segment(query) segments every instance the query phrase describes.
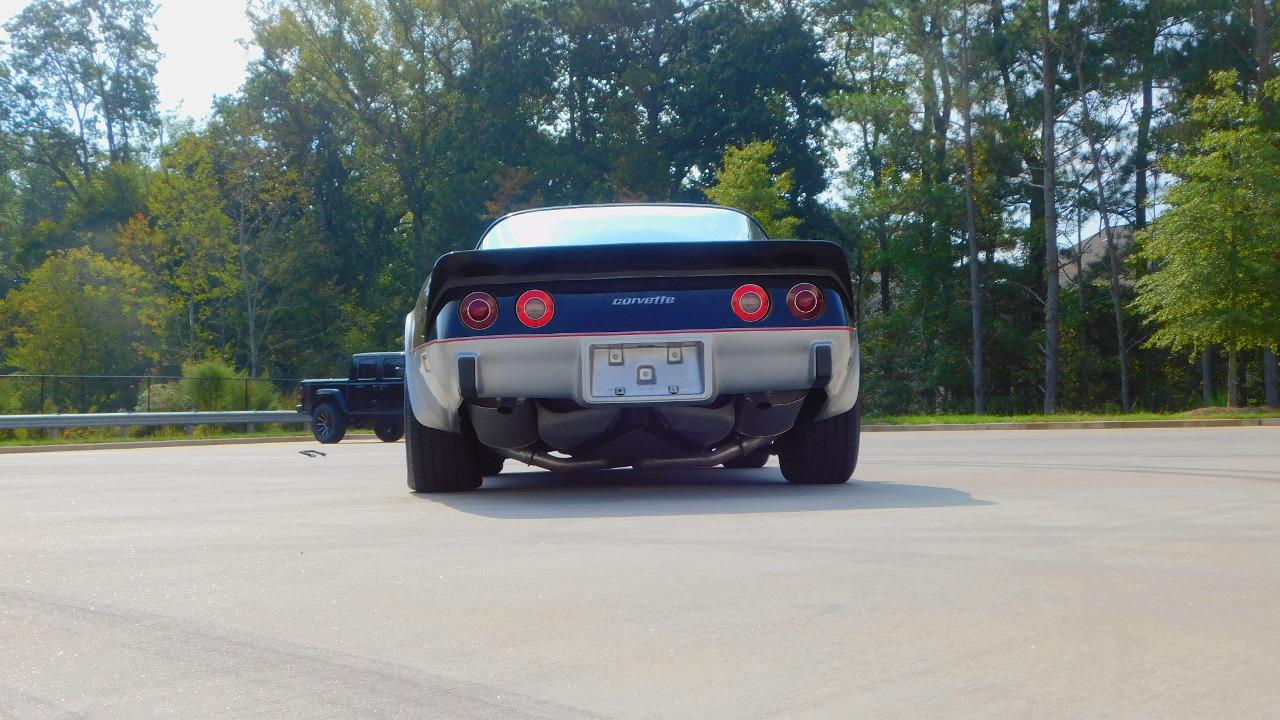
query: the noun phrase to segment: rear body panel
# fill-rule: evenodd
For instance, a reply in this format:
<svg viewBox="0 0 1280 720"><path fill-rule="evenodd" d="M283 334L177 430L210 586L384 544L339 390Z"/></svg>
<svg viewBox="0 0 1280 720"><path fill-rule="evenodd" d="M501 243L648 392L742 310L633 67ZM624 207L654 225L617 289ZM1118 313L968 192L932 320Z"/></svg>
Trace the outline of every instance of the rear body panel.
<svg viewBox="0 0 1280 720"><path fill-rule="evenodd" d="M478 398L529 398L569 400L582 406L616 404L590 396L587 359L593 345L702 343L708 364L706 399L745 394L810 389L821 379L815 359L817 348L828 347L834 361L830 377L819 385L828 397L818 414L819 419L849 410L856 402L859 384L857 335L851 326L795 329L727 330L717 332L625 333L581 335L508 336L425 343L412 352L407 376L414 413L420 423L439 429L457 430L458 410L465 398L457 369L458 358L471 357L475 363ZM623 402L633 405L698 402L680 398L626 398Z"/></svg>
<svg viewBox="0 0 1280 720"><path fill-rule="evenodd" d="M509 287L513 290L537 287L552 292L561 282L581 283L582 292L607 291L618 296L630 293L642 299L657 290L734 289L734 278L794 277L804 279L839 294L841 310L852 306L852 292L846 258L840 247L828 242L759 240L726 242L668 243L464 251L446 254L439 259L415 306L415 327L420 331L409 347L434 338L435 320L444 310L443 306L476 289ZM725 324L737 321L724 304ZM624 314L603 318L608 321L623 320ZM515 323L514 314L507 312L507 318ZM556 331L550 324L545 330Z"/></svg>
<svg viewBox="0 0 1280 720"><path fill-rule="evenodd" d="M535 285L554 297L555 309L554 321L540 328L529 328L516 319L515 304L520 294L534 285L523 283L508 286L476 285L469 288L493 294L498 304L498 315L493 325L483 330L472 330L461 322L457 297L442 304L426 339L438 341L477 338L557 336L566 334L589 335L665 332L751 330L849 326L848 317L838 290L824 287L824 310L812 320L800 320L786 309L787 291L796 283L812 281L808 276L785 276L762 278L758 275L705 278L670 278L662 280L591 281L555 281ZM734 289L745 283L757 283L768 292L770 311L760 320L748 324L734 315L730 302Z"/></svg>
<svg viewBox="0 0 1280 720"><path fill-rule="evenodd" d="M527 399L568 403L579 408L674 407L718 407L758 393L821 391L820 419L852 409L858 394L858 343L850 315L852 291L843 250L826 242L761 240L736 242L668 243L469 251L442 256L406 321L407 384L417 422L442 430L459 431L461 410L469 402L509 405ZM696 352L702 368L666 367L657 360L634 369L624 357L616 369L592 360L602 348L632 349L631 356L663 358L667 348ZM530 288L547 292L554 300L554 319L541 328L526 327L516 316L516 299ZM469 328L460 320L459 303L466 294L488 292L497 302L497 319L482 331ZM768 296L769 312L753 323L736 316L730 302L736 288L747 283L759 285ZM823 298L822 312L801 320L787 308L787 291L801 282L816 284ZM644 377L625 378L649 365L660 382L646 389Z"/></svg>

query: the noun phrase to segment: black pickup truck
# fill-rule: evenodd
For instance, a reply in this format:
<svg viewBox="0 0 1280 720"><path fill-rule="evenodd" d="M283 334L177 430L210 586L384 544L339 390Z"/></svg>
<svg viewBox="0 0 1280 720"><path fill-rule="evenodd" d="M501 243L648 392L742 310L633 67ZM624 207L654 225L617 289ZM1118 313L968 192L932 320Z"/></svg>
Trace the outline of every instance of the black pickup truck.
<svg viewBox="0 0 1280 720"><path fill-rule="evenodd" d="M348 378L304 380L300 386L300 402L296 411L311 415L313 434L319 442L329 444L341 441L349 427L371 427L378 438L386 442L395 442L403 436L404 356L402 352L358 353L352 356Z"/></svg>

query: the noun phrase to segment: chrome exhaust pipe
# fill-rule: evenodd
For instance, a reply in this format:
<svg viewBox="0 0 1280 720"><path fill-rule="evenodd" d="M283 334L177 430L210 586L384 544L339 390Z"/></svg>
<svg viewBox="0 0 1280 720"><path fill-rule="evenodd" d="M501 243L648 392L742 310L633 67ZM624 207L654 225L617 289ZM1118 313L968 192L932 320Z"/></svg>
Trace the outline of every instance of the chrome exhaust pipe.
<svg viewBox="0 0 1280 720"><path fill-rule="evenodd" d="M630 465L636 469L657 470L688 468L709 468L738 458L771 443L775 438L737 438L715 450L688 457L641 460L631 463L598 459L561 458L530 448L513 449L497 448L488 448L493 452L507 458L559 473L581 472L615 468Z"/></svg>
<svg viewBox="0 0 1280 720"><path fill-rule="evenodd" d="M493 452L508 458L558 473L566 473L608 469L620 466L603 459L558 458L547 453L527 448L514 449L496 448L488 448Z"/></svg>
<svg viewBox="0 0 1280 720"><path fill-rule="evenodd" d="M774 438L739 438L713 451L689 457L677 458L662 458L639 461L633 466L637 469L656 470L687 468L708 468L739 458L772 442Z"/></svg>

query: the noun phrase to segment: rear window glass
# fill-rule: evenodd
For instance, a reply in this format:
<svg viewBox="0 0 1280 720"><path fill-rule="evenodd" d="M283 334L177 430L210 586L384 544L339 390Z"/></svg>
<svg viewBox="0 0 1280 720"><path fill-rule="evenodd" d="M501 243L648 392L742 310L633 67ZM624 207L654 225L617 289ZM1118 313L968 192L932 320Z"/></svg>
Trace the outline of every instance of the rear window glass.
<svg viewBox="0 0 1280 720"><path fill-rule="evenodd" d="M368 380L377 379L377 368L376 364L369 362L360 362L358 365L358 374L357 378L361 380Z"/></svg>
<svg viewBox="0 0 1280 720"><path fill-rule="evenodd" d="M766 233L749 216L734 210L711 206L645 205L603 205L576 207L552 208L514 214L495 223L482 238L479 247L486 249L671 242L745 241L767 239Z"/></svg>

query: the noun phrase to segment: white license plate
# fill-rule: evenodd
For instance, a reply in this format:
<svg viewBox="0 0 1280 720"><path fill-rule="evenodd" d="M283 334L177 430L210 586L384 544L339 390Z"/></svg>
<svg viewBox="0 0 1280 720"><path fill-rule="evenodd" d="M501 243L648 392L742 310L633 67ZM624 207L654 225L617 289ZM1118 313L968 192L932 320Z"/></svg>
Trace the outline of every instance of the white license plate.
<svg viewBox="0 0 1280 720"><path fill-rule="evenodd" d="M704 399L707 395L704 345L700 342L683 341L666 343L592 345L589 349L587 399L594 402L617 402Z"/></svg>

